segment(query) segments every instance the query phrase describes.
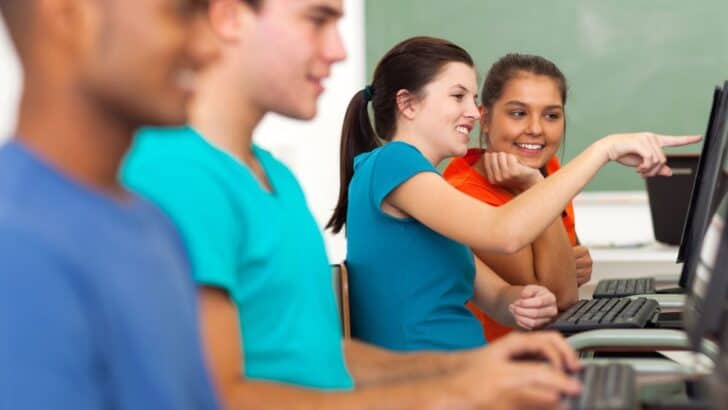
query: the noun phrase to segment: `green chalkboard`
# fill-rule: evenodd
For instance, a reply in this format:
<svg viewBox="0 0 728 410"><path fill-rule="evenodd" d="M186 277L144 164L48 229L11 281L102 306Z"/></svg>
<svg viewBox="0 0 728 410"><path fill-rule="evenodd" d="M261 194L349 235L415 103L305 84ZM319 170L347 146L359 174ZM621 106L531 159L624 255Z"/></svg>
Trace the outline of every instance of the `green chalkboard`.
<svg viewBox="0 0 728 410"><path fill-rule="evenodd" d="M648 130L663 133L704 133L714 86L728 79L728 0L563 0L555 1L531 0L367 0L366 5L366 55L368 79L379 58L397 42L414 35L428 35L446 38L466 48L475 57L480 78L496 59L508 52L539 54L554 61L568 77L570 93L567 108L567 130L562 159L567 161L599 137L610 133ZM587 190L643 190L644 182L631 170L610 163L588 186ZM698 146L676 151L699 152Z"/></svg>

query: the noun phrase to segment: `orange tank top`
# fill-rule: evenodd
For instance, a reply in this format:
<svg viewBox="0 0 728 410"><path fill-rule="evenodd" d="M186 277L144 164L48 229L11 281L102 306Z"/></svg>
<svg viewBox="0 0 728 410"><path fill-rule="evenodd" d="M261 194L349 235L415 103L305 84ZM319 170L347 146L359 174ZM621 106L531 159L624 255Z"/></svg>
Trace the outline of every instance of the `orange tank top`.
<svg viewBox="0 0 728 410"><path fill-rule="evenodd" d="M443 172L443 176L448 182L459 190L469 195L493 206L499 206L508 202L515 196L505 189L490 183L487 178L476 171L473 166L483 154L483 149L470 149L465 156L453 159ZM497 322L484 313L471 302L466 304L483 326L486 339L490 342L509 333L512 329ZM577 244L573 206L570 201L562 215L562 220L573 247ZM547 176L559 170L560 166L558 159L554 156L545 165Z"/></svg>

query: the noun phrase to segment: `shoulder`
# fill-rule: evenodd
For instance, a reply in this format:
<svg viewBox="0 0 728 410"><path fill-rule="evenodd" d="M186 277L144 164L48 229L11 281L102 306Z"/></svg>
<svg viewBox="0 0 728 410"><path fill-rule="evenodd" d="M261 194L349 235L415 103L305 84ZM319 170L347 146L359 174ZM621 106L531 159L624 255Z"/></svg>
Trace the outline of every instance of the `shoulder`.
<svg viewBox="0 0 728 410"><path fill-rule="evenodd" d="M388 161L392 160L397 161L408 161L428 164L432 167L428 160L424 156L419 149L412 145L411 144L399 141L395 141L386 144L380 148L380 152L378 156L381 161Z"/></svg>
<svg viewBox="0 0 728 410"><path fill-rule="evenodd" d="M223 211L229 211L230 185L234 185L231 176L225 170L221 160L233 161L229 158L219 158L220 154L211 147L191 128L176 128L174 129L145 129L141 130L123 166L121 175L123 183L132 190L159 206L167 213L203 212L213 215Z"/></svg>
<svg viewBox="0 0 728 410"><path fill-rule="evenodd" d="M401 174L408 175L414 172L421 172L426 171L438 173L436 169L430 162L414 145L398 141L388 143L372 152L368 160L372 162L373 172L376 174L381 174L396 178Z"/></svg>

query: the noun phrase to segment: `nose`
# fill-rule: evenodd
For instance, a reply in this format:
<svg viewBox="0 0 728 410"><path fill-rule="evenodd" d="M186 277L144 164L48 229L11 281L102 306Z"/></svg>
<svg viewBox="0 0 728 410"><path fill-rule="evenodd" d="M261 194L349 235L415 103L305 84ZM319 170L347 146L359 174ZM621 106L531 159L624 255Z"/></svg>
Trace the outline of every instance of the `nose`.
<svg viewBox="0 0 728 410"><path fill-rule="evenodd" d="M468 118L474 120L478 120L481 116L481 110L479 106L474 102L476 101L471 101L468 105L465 115Z"/></svg>
<svg viewBox="0 0 728 410"><path fill-rule="evenodd" d="M346 59L347 55L340 32L337 25L333 25L332 29L327 37L323 50L323 58L330 64L340 62Z"/></svg>
<svg viewBox="0 0 728 410"><path fill-rule="evenodd" d="M535 135L539 135L542 133L543 127L542 129L541 118L538 116L531 116L531 118L529 122L528 123L528 127L526 131L528 134Z"/></svg>
<svg viewBox="0 0 728 410"><path fill-rule="evenodd" d="M202 69L217 60L220 56L220 44L216 36L213 31L206 13L200 13L200 15L194 20L189 42L189 54L196 69Z"/></svg>

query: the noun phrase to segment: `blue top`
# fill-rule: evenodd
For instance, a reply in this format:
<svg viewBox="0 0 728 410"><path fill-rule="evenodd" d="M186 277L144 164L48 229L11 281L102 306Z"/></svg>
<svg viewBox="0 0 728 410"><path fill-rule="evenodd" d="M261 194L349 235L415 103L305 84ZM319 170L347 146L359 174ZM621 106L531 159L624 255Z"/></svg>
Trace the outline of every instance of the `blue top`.
<svg viewBox="0 0 728 410"><path fill-rule="evenodd" d="M168 219L153 205L133 195L126 201L117 201L72 181L37 157L18 142L11 142L0 149L0 327L0 409L138 410L143 409L217 409L217 404L204 366L199 334L195 293L181 242Z"/></svg>
<svg viewBox="0 0 728 410"><path fill-rule="evenodd" d="M383 146L355 158L354 175L350 184L346 228L348 243L347 262L350 274L350 296L352 335L365 341L384 347L397 350L453 350L473 348L485 344L482 327L465 305L472 297L475 271L474 258L468 247L441 235L412 218L399 219L381 211L382 201L400 185L421 172L437 172L430 162L413 146L402 142L390 142Z"/></svg>
<svg viewBox="0 0 728 410"><path fill-rule="evenodd" d="M244 373L248 378L269 380L323 389L350 389L354 386L344 363L341 328L333 288L332 271L328 263L322 236L306 204L303 192L291 172L267 152L253 145L253 152L263 168L273 188L273 193L264 189L249 168L227 153L212 146L193 129L187 127L172 129L148 129L141 132L125 166L123 176L128 185L161 206L179 227L191 256L194 276L199 284L221 288L229 294L237 307L244 354Z"/></svg>

